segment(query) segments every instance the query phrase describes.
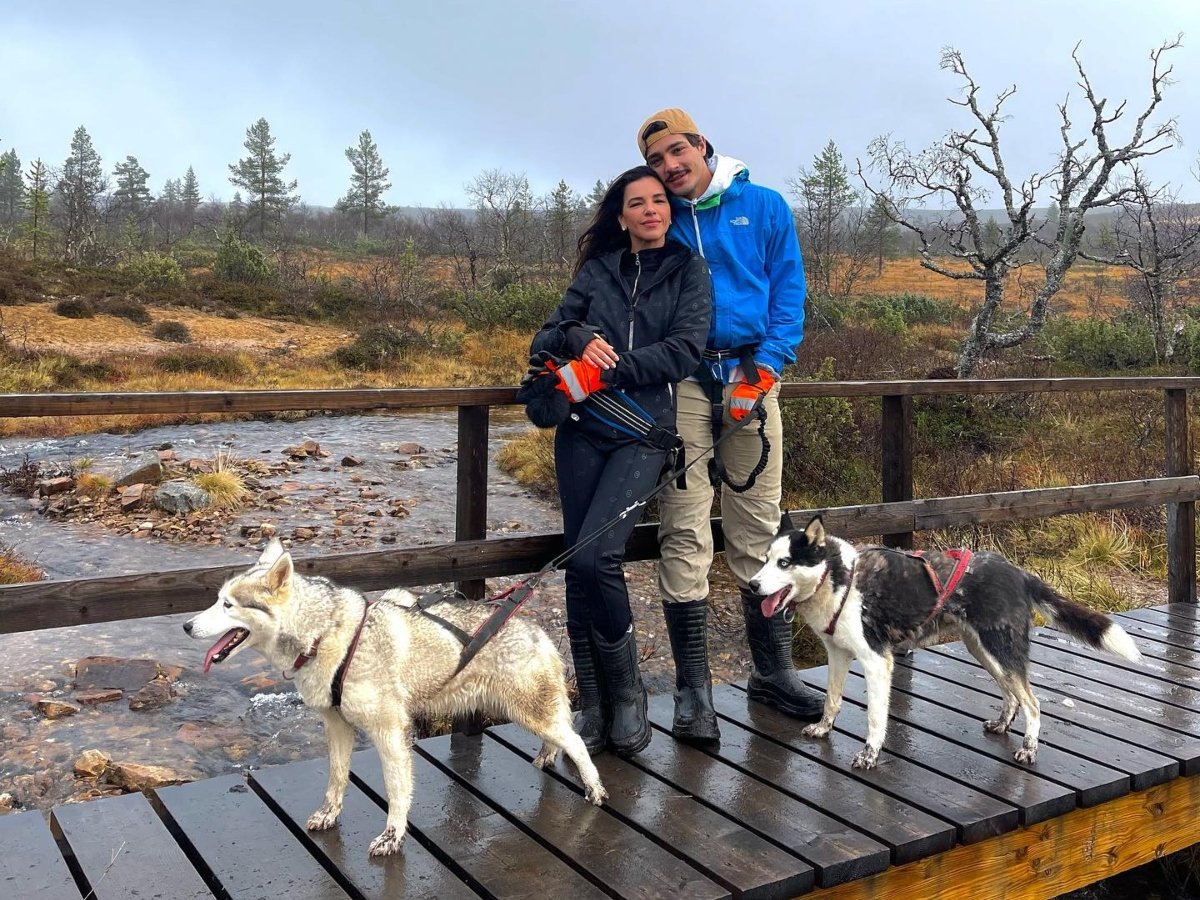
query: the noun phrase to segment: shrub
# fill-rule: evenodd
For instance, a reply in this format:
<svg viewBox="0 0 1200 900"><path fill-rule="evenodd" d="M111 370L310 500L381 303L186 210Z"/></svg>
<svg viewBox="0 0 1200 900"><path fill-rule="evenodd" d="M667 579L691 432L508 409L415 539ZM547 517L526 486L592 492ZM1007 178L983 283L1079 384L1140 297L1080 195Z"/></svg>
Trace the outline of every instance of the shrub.
<svg viewBox="0 0 1200 900"><path fill-rule="evenodd" d="M130 298L109 298L99 303L99 311L105 314L126 319L140 325L147 325L151 323L151 318L145 306L140 301Z"/></svg>
<svg viewBox="0 0 1200 900"><path fill-rule="evenodd" d="M1091 371L1107 371L1134 368L1143 368L1155 365L1155 348L1153 335L1148 326L1132 323L1112 323L1090 319L1081 321L1059 320L1053 323L1044 336L1044 341L1058 359L1076 364Z"/></svg>
<svg viewBox="0 0 1200 900"><path fill-rule="evenodd" d="M56 314L67 318L78 319L91 318L95 316L95 308L91 301L83 298L69 298L58 301L53 307Z"/></svg>
<svg viewBox="0 0 1200 900"><path fill-rule="evenodd" d="M414 331L389 325L369 328L360 333L351 344L337 349L333 355L335 362L345 368L364 370L379 370L387 367L401 358L408 351L423 345L425 341Z"/></svg>
<svg viewBox="0 0 1200 900"><path fill-rule="evenodd" d="M151 289L159 289L184 286L186 282L184 274L178 262L172 256L149 252L145 252L136 256L125 265L125 271L135 279L139 285Z"/></svg>
<svg viewBox="0 0 1200 900"><path fill-rule="evenodd" d="M0 584L14 584L44 580L45 574L41 569L18 554L10 546L0 545Z"/></svg>
<svg viewBox="0 0 1200 900"><path fill-rule="evenodd" d="M154 338L165 342L184 343L190 343L193 339L189 329L184 323L173 320L166 320L156 323L151 332Z"/></svg>
<svg viewBox="0 0 1200 900"><path fill-rule="evenodd" d="M245 283L257 283L269 280L274 273L272 268L262 251L251 243L242 241L233 234L228 234L223 240L217 252L213 267L214 274L226 280Z"/></svg>
<svg viewBox="0 0 1200 900"><path fill-rule="evenodd" d="M214 506L224 509L240 508L250 493L245 484L241 475L234 469L232 456L228 452L218 451L213 467L213 471L196 475L192 481L209 495Z"/></svg>
<svg viewBox="0 0 1200 900"><path fill-rule="evenodd" d="M952 321L955 311L954 307L947 301L920 294L906 292L899 294L863 297L858 304L861 314L869 321L877 322L890 331L897 329L903 331L908 326L918 324L948 324Z"/></svg>
<svg viewBox="0 0 1200 900"><path fill-rule="evenodd" d="M249 366L242 355L198 349L190 349L182 351L161 354L154 358L155 365L162 371L172 373L205 373L216 377L233 378L245 376L249 371Z"/></svg>
<svg viewBox="0 0 1200 900"><path fill-rule="evenodd" d="M564 291L562 287L552 284L525 284L509 283L500 290L481 291L471 296L462 296L453 300L452 307L461 317L468 328L476 331L487 330L501 326L520 331L534 331L540 328L561 301Z"/></svg>
<svg viewBox="0 0 1200 900"><path fill-rule="evenodd" d="M93 498L99 498L104 496L112 489L112 479L102 474L91 472L83 472L76 478L76 494Z"/></svg>

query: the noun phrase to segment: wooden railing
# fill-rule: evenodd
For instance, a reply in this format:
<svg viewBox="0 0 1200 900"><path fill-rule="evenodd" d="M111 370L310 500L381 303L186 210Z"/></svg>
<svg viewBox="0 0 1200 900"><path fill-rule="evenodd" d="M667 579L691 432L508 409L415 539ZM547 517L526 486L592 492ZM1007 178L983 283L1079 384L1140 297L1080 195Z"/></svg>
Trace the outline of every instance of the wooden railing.
<svg viewBox="0 0 1200 900"><path fill-rule="evenodd" d="M1200 388L1200 377L953 380L787 383L781 387L782 398L881 397L881 503L795 512L799 516L820 511L833 532L852 538L879 535L892 546L911 546L915 531L1102 510L1165 505L1167 509L1168 595L1171 602L1196 602L1195 501L1200 498L1200 477L1194 476L1188 429L1187 391ZM913 500L913 396L1154 390L1163 393L1165 424L1164 476L1129 481ZM296 560L300 572L325 576L363 590L457 581L469 596L482 597L484 578L533 572L562 549L561 533L486 540L489 408L515 404L514 388L479 388L0 395L0 417L229 413L308 410L342 412L453 407L458 411L458 467L455 541L447 544L320 556ZM209 605L223 580L243 566L221 566L117 576L48 581L0 587L0 634L190 611ZM639 525L630 541L627 558L637 560L657 557L656 525ZM722 548L719 518L712 522L718 551Z"/></svg>

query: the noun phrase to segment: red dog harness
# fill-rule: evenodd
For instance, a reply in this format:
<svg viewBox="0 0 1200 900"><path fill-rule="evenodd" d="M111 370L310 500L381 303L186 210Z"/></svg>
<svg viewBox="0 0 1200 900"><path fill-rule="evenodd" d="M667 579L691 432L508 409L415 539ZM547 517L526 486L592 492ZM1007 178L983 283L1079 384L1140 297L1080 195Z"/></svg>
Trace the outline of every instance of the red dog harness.
<svg viewBox="0 0 1200 900"><path fill-rule="evenodd" d="M874 550L884 550L897 553L920 561L937 594L932 610L918 628L923 628L936 618L949 598L957 588L973 557L973 551L965 548L961 548L943 551L944 555L957 561L955 567L949 579L943 584L936 571L925 557L925 551L905 551L881 547L867 547L863 552ZM840 603L824 631L828 635L833 635L853 584L854 571L857 564L857 558L855 564L851 567L848 582ZM828 565L813 595L818 591L828 576Z"/></svg>

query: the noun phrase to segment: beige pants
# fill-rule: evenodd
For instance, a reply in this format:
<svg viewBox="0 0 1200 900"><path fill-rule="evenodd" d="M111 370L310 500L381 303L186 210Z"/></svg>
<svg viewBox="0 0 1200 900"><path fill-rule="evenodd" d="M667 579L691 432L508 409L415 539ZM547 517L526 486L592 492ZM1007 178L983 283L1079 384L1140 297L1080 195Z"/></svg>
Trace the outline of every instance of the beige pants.
<svg viewBox="0 0 1200 900"><path fill-rule="evenodd" d="M709 590L709 575L714 549L710 520L714 492L707 475L708 452L687 474L687 489L682 491L673 484L660 495L660 544L659 587L667 602L687 602L706 598ZM780 517L783 435L776 384L763 402L767 413L766 433L771 449L766 468L749 491L738 494L722 484L721 503L726 560L740 587L744 588L762 564L765 553L778 528ZM685 381L678 384L678 430L685 443L686 461L690 463L713 443L709 401L698 381ZM756 421L746 425L721 445L720 455L732 480L741 484L760 458L762 446ZM727 405L734 385L725 385L725 427L732 425Z"/></svg>

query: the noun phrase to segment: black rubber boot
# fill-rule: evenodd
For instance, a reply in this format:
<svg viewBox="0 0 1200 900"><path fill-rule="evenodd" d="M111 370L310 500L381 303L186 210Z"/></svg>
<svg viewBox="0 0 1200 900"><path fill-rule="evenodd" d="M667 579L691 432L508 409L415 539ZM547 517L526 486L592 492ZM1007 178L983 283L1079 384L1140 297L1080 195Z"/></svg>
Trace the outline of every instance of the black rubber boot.
<svg viewBox="0 0 1200 900"><path fill-rule="evenodd" d="M767 619L761 611L761 597L749 591L741 590L748 642L753 664L753 670L748 683L749 698L773 707L790 716L809 721L817 721L823 713L824 701L822 695L804 685L795 669L792 655L793 637L791 624L779 614Z"/></svg>
<svg viewBox="0 0 1200 900"><path fill-rule="evenodd" d="M663 602L664 613L676 670L675 708L671 734L684 742L703 743L718 741L720 737L717 718L713 707L711 678L707 647L707 621L708 605L706 600L681 603Z"/></svg>
<svg viewBox="0 0 1200 900"><path fill-rule="evenodd" d="M587 629L573 627L568 624L567 629L575 670L579 701L579 709L574 716L574 728L583 740L587 751L593 756L603 751L608 743L611 714L604 693L602 681L599 676L596 652Z"/></svg>
<svg viewBox="0 0 1200 900"><path fill-rule="evenodd" d="M647 717L647 693L638 668L638 654L632 628L615 643L608 643L593 630L592 639L597 650L600 667L611 707L611 722L609 734L609 746L618 754L631 755L645 748L651 740L651 727Z"/></svg>

